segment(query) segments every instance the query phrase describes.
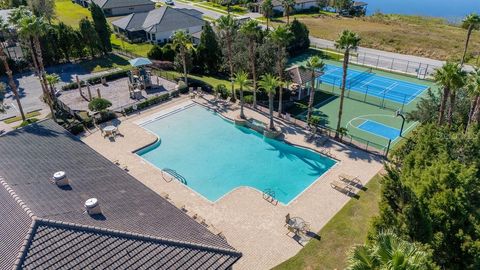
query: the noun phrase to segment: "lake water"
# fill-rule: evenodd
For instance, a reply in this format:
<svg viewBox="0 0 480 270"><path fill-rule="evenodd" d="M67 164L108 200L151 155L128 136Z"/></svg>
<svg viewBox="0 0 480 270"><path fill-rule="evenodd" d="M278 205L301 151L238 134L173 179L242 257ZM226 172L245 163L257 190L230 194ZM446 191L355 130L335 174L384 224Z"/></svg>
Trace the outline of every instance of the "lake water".
<svg viewBox="0 0 480 270"><path fill-rule="evenodd" d="M367 14L372 14L377 11L381 11L383 13L389 13L427 16L442 17L453 22L460 22L462 18L471 13L474 12L480 13L480 0L361 0L368 3Z"/></svg>

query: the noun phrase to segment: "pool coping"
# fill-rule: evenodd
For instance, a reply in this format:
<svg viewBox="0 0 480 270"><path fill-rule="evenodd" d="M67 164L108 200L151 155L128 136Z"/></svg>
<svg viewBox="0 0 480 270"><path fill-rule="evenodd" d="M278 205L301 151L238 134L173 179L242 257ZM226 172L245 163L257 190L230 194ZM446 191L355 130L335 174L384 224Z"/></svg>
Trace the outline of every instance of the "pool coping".
<svg viewBox="0 0 480 270"><path fill-rule="evenodd" d="M229 195L235 191L246 188L263 195L262 191L256 188L249 186L238 186L229 191L214 201L210 200L200 193L189 186L184 184L173 176L158 167L138 154L136 153L151 146L162 140L159 136L143 126L161 119L165 116L188 109L196 105L198 105L210 111L212 111L218 116L224 120L227 121L236 126L234 120L224 115L220 112L196 101L192 100L188 100L170 108L162 110L154 114L138 120L133 123L157 138L152 142L131 151L131 153L135 155L145 162L153 167L162 173L166 173L174 178L184 186L198 195L209 203L216 204ZM288 206L294 202L307 191L325 175L338 165L343 163L340 159L328 156L314 149L296 144L283 139L272 139L283 142L291 146L314 152L314 153L335 161L335 163L324 172L287 203L286 204L276 199L277 203L283 206ZM260 133L252 129L255 133Z"/></svg>

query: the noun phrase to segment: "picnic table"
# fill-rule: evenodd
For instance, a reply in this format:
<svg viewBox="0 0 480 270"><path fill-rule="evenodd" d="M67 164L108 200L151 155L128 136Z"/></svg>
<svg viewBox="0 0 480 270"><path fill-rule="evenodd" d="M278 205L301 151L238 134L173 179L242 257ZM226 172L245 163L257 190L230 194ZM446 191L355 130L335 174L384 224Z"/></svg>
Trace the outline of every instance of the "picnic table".
<svg viewBox="0 0 480 270"><path fill-rule="evenodd" d="M106 126L103 130L105 133L105 135L112 135L117 131L117 127L116 127L112 125L108 125L110 126Z"/></svg>

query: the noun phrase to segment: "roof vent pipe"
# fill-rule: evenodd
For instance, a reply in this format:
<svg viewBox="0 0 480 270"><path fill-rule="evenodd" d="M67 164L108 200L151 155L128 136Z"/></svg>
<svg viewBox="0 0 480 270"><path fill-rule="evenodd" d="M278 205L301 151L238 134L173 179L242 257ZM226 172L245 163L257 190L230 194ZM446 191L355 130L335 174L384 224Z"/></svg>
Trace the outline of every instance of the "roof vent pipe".
<svg viewBox="0 0 480 270"><path fill-rule="evenodd" d="M102 213L98 200L95 198L91 198L87 200L86 200L84 205L86 210L89 215L93 215L102 214Z"/></svg>
<svg viewBox="0 0 480 270"><path fill-rule="evenodd" d="M53 176L53 181L57 186L61 187L69 185L69 181L67 177L65 172L63 171L57 171L59 172L55 172Z"/></svg>

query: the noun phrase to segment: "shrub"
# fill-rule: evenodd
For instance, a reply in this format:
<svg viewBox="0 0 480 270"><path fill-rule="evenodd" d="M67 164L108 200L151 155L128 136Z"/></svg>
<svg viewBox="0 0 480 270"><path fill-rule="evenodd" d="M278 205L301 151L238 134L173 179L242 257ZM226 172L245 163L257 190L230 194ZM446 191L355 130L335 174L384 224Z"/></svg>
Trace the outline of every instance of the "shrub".
<svg viewBox="0 0 480 270"><path fill-rule="evenodd" d="M88 106L89 110L96 112L99 112L104 111L111 106L112 106L112 104L109 100L102 98L94 98L89 102Z"/></svg>
<svg viewBox="0 0 480 270"><path fill-rule="evenodd" d="M18 126L14 128L19 128L24 127L32 123L34 123L38 121L40 119L35 118L31 118L29 119L28 119L22 122L19 126Z"/></svg>
<svg viewBox="0 0 480 270"><path fill-rule="evenodd" d="M76 123L78 124L72 125L69 129L69 131L74 135L76 135L84 131L84 126L80 123Z"/></svg>
<svg viewBox="0 0 480 270"><path fill-rule="evenodd" d="M120 78L127 77L128 75L129 70L122 70L110 73L109 73L103 76L99 76L90 78L86 81L92 85L101 83L101 77L105 77L106 81L112 81ZM69 90L78 88L77 82L72 82L62 86L62 90ZM82 87L86 86L86 85L85 81L81 80L80 83Z"/></svg>
<svg viewBox="0 0 480 270"><path fill-rule="evenodd" d="M178 83L178 88L179 92L183 94L188 93L188 88L186 84L184 83L186 82L180 81Z"/></svg>
<svg viewBox="0 0 480 270"><path fill-rule="evenodd" d="M154 67L163 70L173 70L174 68L174 64L172 62L168 61L163 61L153 60L152 63Z"/></svg>
<svg viewBox="0 0 480 270"><path fill-rule="evenodd" d="M80 121L83 121L81 122L85 124L84 125L88 127L92 126L93 122L93 118L89 116L88 112L84 111L81 111L77 113L77 115Z"/></svg>
<svg viewBox="0 0 480 270"><path fill-rule="evenodd" d="M162 60L163 54L162 48L158 45L154 45L147 54L148 58L156 60Z"/></svg>
<svg viewBox="0 0 480 270"><path fill-rule="evenodd" d="M253 104L253 95L246 95L248 96L244 96L244 102L248 104Z"/></svg>
<svg viewBox="0 0 480 270"><path fill-rule="evenodd" d="M162 60L167 61L173 62L175 58L175 51L171 46L171 44L165 44L162 48L162 52L163 56Z"/></svg>
<svg viewBox="0 0 480 270"><path fill-rule="evenodd" d="M224 84L218 84L215 88L215 92L219 94L221 99L227 99L229 95L229 92L227 88Z"/></svg>

